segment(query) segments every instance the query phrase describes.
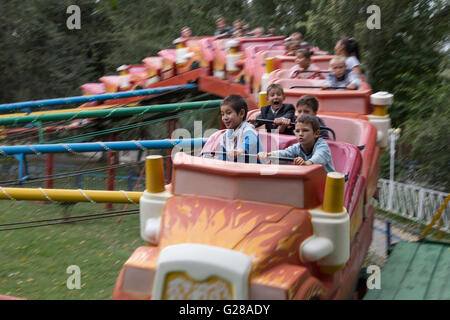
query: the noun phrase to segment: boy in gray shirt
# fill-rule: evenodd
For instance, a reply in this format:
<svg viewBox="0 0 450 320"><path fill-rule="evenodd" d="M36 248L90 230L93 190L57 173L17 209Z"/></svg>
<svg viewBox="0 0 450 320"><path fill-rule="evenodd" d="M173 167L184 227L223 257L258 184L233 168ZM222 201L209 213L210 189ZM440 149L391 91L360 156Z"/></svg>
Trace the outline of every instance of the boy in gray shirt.
<svg viewBox="0 0 450 320"><path fill-rule="evenodd" d="M332 160L331 153L327 143L321 138L319 138L320 132L320 125L317 117L310 115L302 115L296 120L294 133L299 142L283 150L273 151L269 153L263 152L258 153L258 159L263 161L267 160L267 157L273 157L294 158L294 165L304 165L321 164L326 172L334 172L335 170Z"/></svg>
<svg viewBox="0 0 450 320"><path fill-rule="evenodd" d="M335 56L330 62L330 66L332 71L327 77L323 85L322 84L322 89L332 88L332 87L341 89L354 90L358 89L361 84L361 80L359 76L353 71L346 68L345 58L340 56Z"/></svg>

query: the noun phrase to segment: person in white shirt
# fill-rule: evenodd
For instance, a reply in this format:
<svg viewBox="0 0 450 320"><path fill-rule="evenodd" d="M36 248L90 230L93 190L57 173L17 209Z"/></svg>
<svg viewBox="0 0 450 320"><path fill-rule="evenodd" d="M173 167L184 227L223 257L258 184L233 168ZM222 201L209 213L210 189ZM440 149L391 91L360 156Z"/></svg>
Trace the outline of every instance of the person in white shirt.
<svg viewBox="0 0 450 320"><path fill-rule="evenodd" d="M260 140L254 126L245 120L247 115L248 109L246 102L241 96L232 94L226 97L222 102L220 108L221 118L223 123L228 130L223 134L220 146L221 155L219 159L227 161L227 160L237 162L253 163L257 162L256 157L251 157L248 155L255 155L263 150Z"/></svg>
<svg viewBox="0 0 450 320"><path fill-rule="evenodd" d="M360 66L360 60L361 60L359 51L359 47L358 43L355 39L351 38L343 38L337 42L334 49L335 55L341 56L345 57L346 68L353 71L358 75L361 76L362 74Z"/></svg>

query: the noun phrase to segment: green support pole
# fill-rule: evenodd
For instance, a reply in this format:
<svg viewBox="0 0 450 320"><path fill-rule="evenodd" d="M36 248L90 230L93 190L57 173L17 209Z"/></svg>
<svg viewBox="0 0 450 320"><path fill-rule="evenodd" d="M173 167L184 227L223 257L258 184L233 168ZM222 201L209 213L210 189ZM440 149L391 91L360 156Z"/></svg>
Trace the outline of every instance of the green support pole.
<svg viewBox="0 0 450 320"><path fill-rule="evenodd" d="M39 144L43 144L44 143L44 139L42 127L42 121L37 121L37 123L36 123L38 128L39 128L38 135L39 141L38 139L39 143Z"/></svg>
<svg viewBox="0 0 450 320"><path fill-rule="evenodd" d="M207 108L214 108L219 107L222 100L209 100L205 101L191 102L184 103L170 104L135 107L129 107L98 110L83 110L81 107L79 112L65 112L34 115L30 115L15 117L0 117L0 125L5 125L31 123L42 121L51 121L70 120L88 118L102 118L137 115L142 115L148 113L173 112L188 110Z"/></svg>

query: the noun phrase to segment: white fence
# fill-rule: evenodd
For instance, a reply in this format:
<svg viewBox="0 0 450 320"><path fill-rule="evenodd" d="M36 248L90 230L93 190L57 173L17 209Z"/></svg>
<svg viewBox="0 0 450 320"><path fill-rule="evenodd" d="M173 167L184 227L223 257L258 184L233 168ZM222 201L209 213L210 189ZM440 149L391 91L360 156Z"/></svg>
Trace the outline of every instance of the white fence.
<svg viewBox="0 0 450 320"><path fill-rule="evenodd" d="M396 182L390 187L390 181L385 179L379 179L378 183L379 191L379 208L388 212L425 224L430 223L432 219L444 202L448 194L443 192L427 189L413 185ZM441 230L449 232L450 202L448 202L446 207L442 213L441 218L442 222ZM439 226L439 221L437 221L434 227ZM392 199L389 198L392 193Z"/></svg>

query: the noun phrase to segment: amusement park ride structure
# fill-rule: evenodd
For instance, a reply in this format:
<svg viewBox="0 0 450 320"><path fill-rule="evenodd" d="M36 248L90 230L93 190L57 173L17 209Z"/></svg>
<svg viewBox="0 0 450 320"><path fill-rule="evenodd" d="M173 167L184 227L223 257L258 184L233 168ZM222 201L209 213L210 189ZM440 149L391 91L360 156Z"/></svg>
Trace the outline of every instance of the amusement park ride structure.
<svg viewBox="0 0 450 320"><path fill-rule="evenodd" d="M308 94L316 96L320 103L319 115L336 134L336 141L328 140L336 172L326 174L321 165L302 166L234 163L178 152L173 158L170 184L165 185L162 157L146 157L146 190L142 193L127 191L94 191L11 188L1 188L0 198L44 199L82 201L139 202L141 238L147 243L134 251L124 265L118 277L112 299L347 299L353 296L361 268L371 242L374 210L371 200L375 193L378 179L380 153L387 148L390 123L387 107L393 100L392 95L384 92L372 94L370 86L364 81L359 90L319 90L313 80L286 79L280 71L291 67L293 60L283 55L282 37L246 38L231 40L201 37L185 39L177 44L177 49L162 50L157 57L146 57L141 65L121 66L119 75L101 77L100 83L82 85L84 97L74 97L71 102L85 103L82 108L27 114L8 114L0 116L0 125L51 121L57 119L76 121L98 117L110 117L152 112L172 112L191 108L218 107L220 100L161 106L139 106L114 108L118 103L136 102L136 96L149 96L172 85L207 92L223 98L231 93L245 97L251 114L265 102L265 88L272 83L278 83L284 88L287 103L294 103L302 96ZM207 139L109 142L12 146L0 146L1 155L119 150L139 150L171 148L177 145L197 145L204 152L217 151L224 130L219 130ZM286 148L296 142L296 137L259 130L259 137L266 151ZM63 99L0 106L0 110L15 110L68 103ZM332 56L316 49L311 59L325 71Z"/></svg>

